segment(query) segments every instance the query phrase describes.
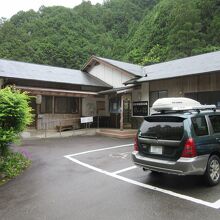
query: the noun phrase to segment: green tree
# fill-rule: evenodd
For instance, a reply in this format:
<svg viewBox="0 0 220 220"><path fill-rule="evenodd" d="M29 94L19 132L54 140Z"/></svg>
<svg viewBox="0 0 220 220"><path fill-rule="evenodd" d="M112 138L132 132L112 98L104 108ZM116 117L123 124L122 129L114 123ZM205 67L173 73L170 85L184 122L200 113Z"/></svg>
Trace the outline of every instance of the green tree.
<svg viewBox="0 0 220 220"><path fill-rule="evenodd" d="M142 57L141 63L140 64L144 66L147 65L153 64L161 62L166 59L167 53L167 48L163 47L162 47L158 44L156 45L152 48L151 49L147 55L147 56Z"/></svg>
<svg viewBox="0 0 220 220"><path fill-rule="evenodd" d="M111 0L107 0L102 4L92 5L90 1L84 1L78 6L72 9L58 6L50 7L42 6L36 13L32 10L25 12L21 11L8 20L2 18L0 21L0 58L3 58L16 60L79 69L91 55L96 55L144 65L193 55L218 50L220 46L220 7L219 0Z"/></svg>
<svg viewBox="0 0 220 220"><path fill-rule="evenodd" d="M20 132L22 132L26 127L28 125L32 122L32 117L31 110L33 110L29 107L29 103L30 97L24 92L22 92L11 87L7 87L5 88L0 90L0 156L6 154L7 150L8 144L17 140L19 137Z"/></svg>

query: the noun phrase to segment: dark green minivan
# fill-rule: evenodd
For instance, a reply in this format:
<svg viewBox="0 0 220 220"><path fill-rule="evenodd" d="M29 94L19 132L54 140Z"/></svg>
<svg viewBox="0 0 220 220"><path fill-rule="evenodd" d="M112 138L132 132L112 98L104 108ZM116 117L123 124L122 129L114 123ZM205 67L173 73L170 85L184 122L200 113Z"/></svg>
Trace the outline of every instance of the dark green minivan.
<svg viewBox="0 0 220 220"><path fill-rule="evenodd" d="M209 185L215 185L219 183L220 179L220 111L219 113L214 109L209 110L205 108L200 110L195 109L184 111L165 111L145 117L135 139L134 150L132 154L132 158L135 164L142 167L145 170L181 175L204 175L205 179Z"/></svg>

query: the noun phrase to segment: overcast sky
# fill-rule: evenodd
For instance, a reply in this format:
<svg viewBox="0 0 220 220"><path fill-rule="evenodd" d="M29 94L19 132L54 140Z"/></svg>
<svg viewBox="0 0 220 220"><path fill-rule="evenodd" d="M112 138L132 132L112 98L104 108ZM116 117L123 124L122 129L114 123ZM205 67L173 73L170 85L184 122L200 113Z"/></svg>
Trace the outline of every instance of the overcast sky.
<svg viewBox="0 0 220 220"><path fill-rule="evenodd" d="M0 18L3 17L9 18L13 15L22 10L25 11L30 10L28 9L33 9L36 11L38 10L40 6L44 5L45 6L51 6L58 5L72 8L82 2L82 0L1 0L0 11ZM89 0L93 3L91 4L101 3L104 1L102 0Z"/></svg>

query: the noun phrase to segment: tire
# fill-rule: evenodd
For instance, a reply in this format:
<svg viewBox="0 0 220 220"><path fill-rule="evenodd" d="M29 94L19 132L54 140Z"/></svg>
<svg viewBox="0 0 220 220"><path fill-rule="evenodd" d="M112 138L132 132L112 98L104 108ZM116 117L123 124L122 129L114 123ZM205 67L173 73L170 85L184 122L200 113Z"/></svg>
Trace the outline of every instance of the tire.
<svg viewBox="0 0 220 220"><path fill-rule="evenodd" d="M220 180L220 158L216 155L212 155L209 159L207 164L206 171L204 175L206 183L210 186L214 186L218 184Z"/></svg>

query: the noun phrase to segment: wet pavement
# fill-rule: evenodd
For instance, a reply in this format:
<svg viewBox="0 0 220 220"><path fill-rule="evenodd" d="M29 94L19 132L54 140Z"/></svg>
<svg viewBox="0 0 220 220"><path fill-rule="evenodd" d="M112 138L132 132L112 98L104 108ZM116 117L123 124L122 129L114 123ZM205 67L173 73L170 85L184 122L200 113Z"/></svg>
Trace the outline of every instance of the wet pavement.
<svg viewBox="0 0 220 220"><path fill-rule="evenodd" d="M220 210L213 205L220 199L220 185L215 187L206 187L201 177L185 177L162 174L154 174L148 171L144 172L139 168L135 168L130 158L130 153L132 150L132 140L128 139L123 140L105 137L93 136L89 137L72 137L55 139L27 140L19 147L28 151L31 155L33 162L31 167L20 176L4 185L0 187L0 220L40 220L101 219L168 219L219 219L220 214Z"/></svg>

